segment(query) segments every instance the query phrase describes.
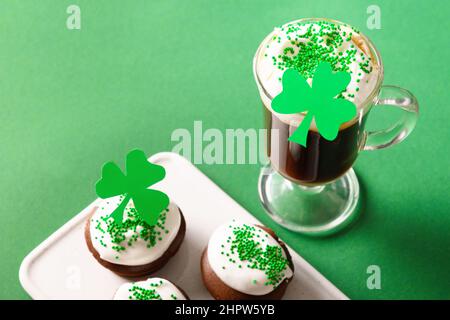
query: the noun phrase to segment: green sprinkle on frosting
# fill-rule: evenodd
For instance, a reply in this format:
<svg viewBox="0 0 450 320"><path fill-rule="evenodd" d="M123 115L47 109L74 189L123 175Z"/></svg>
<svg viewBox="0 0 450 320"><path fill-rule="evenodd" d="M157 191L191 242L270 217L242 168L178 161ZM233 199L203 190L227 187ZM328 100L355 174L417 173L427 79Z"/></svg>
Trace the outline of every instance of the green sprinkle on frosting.
<svg viewBox="0 0 450 320"><path fill-rule="evenodd" d="M130 294L129 299L130 300L162 300L161 296L156 292L156 289L146 289L142 287L134 285L129 289Z"/></svg>
<svg viewBox="0 0 450 320"><path fill-rule="evenodd" d="M230 254L237 254L239 261L239 267L241 267L240 262L244 262L244 264L247 268L260 270L264 272L268 280L264 284L268 286L270 285L275 287L285 278L285 272L289 265L287 258L283 254L282 248L277 245L272 246L267 244L264 248L261 244L261 239L265 233L263 230L254 226L244 224L236 226L231 225L233 236L229 240L231 244L230 247ZM237 263L236 260L230 259L230 263ZM256 279L251 282L256 285Z"/></svg>
<svg viewBox="0 0 450 320"><path fill-rule="evenodd" d="M128 289L129 294L128 299L131 300L163 300L162 296L156 291L165 284L161 279L160 281L150 283L146 283L145 286L149 286L151 288L145 288L134 283L130 289ZM170 299L175 300L179 299L175 293L170 293Z"/></svg>
<svg viewBox="0 0 450 320"><path fill-rule="evenodd" d="M125 244L129 247L131 247L140 239L147 243L147 248L153 248L158 242L163 240L163 236L169 233L165 226L168 210L163 211L159 217L157 224L154 226L149 226L137 213L135 207L127 207L125 210L124 220L121 226L118 226L108 213L92 222L96 224L95 228L100 231L101 234L109 234L111 239L112 246L111 248L118 253L126 250L127 248ZM96 239L105 249L107 246L103 239ZM116 256L116 260L121 257Z"/></svg>
<svg viewBox="0 0 450 320"><path fill-rule="evenodd" d="M330 64L334 72L345 72L352 73L350 68L358 59L363 62L357 63L360 71L368 74L372 72L371 58L353 44L352 36L359 35L359 31L347 24L344 29L341 25L326 21L318 21L316 22L296 22L281 26L280 29L284 34L287 40L287 47L283 48L282 53L275 56L266 56L271 60L274 67L283 71L290 68L296 69L305 79L312 78L319 63L326 62ZM276 43L280 43L280 36L275 36L273 40L277 39ZM343 50L344 44L350 43L345 51ZM271 42L266 46L268 48L276 42ZM338 97L343 98L342 92ZM357 75L361 78L361 72Z"/></svg>

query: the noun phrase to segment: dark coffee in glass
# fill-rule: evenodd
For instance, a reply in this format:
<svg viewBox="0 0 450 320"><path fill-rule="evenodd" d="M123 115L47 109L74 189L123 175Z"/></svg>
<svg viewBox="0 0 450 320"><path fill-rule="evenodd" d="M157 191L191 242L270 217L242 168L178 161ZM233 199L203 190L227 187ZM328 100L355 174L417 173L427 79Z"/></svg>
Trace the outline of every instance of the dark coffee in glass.
<svg viewBox="0 0 450 320"><path fill-rule="evenodd" d="M353 123L344 125L340 130L335 140L331 141L327 140L320 135L317 131L309 130L307 140L307 148L293 142L287 140L298 127L286 123L281 120L263 105L265 120L265 127L268 131L267 144L267 155L271 162L273 167L281 174L289 180L306 185L321 185L334 180L344 174L353 164L357 157L361 138L363 134L365 117L363 117L362 123L355 120Z"/></svg>

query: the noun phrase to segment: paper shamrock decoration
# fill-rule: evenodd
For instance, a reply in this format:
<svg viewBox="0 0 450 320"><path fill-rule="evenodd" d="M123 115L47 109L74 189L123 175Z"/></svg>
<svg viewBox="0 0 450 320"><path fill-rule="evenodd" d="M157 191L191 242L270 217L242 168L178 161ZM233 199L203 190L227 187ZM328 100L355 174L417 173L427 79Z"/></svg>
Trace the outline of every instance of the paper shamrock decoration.
<svg viewBox="0 0 450 320"><path fill-rule="evenodd" d="M356 114L356 108L354 104L347 100L334 98L346 88L351 78L350 74L343 72L333 73L330 64L320 62L313 77L312 87L295 69L288 69L283 73L282 82L283 91L272 100L272 109L276 112L284 114L290 114L307 112L297 130L287 139L306 147L307 135L311 123L314 118L319 133L326 139L331 141L335 139L338 133L341 124L352 119Z"/></svg>
<svg viewBox="0 0 450 320"><path fill-rule="evenodd" d="M96 192L99 197L104 199L116 196L123 195L124 198L116 209L110 215L116 224L121 225L122 223L124 211L130 199L132 199L137 213L148 225L152 226L157 223L160 213L169 206L169 198L165 193L147 188L162 180L165 176L165 169L161 166L148 162L143 151L139 150L133 150L127 154L126 163L126 176L115 163L109 162L103 165L101 179L96 182Z"/></svg>

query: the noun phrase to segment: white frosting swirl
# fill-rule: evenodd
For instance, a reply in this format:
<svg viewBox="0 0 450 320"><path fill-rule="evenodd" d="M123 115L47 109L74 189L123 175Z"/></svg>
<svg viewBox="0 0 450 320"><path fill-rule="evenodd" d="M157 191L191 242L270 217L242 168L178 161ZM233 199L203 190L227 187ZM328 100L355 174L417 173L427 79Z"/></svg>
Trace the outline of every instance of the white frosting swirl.
<svg viewBox="0 0 450 320"><path fill-rule="evenodd" d="M119 287L119 288L115 294L114 300L186 300L186 298L183 294L174 284L167 280L160 278L154 277L156 278L150 278L144 281L134 282L130 282L126 283ZM144 289L148 294L142 294Z"/></svg>
<svg viewBox="0 0 450 320"><path fill-rule="evenodd" d="M113 219L108 216L117 208L120 203L122 196L115 197L102 200L90 221L90 235L93 246L102 259L115 264L132 266L143 265L150 263L160 258L169 247L177 235L180 227L181 219L180 212L177 206L171 202L166 210L161 215L157 224L153 227L146 226L141 223L132 223L137 221L136 215L133 216L134 204L131 199L125 208L123 221L125 226L128 219L130 223L130 227L120 233L122 242L117 240L116 228L112 231L108 231L108 227L113 223Z"/></svg>
<svg viewBox="0 0 450 320"><path fill-rule="evenodd" d="M280 271L278 281L274 284L269 284L270 279L268 279L267 270L263 270L249 266L254 263L247 260L242 261L237 250L232 250L233 242L235 238L234 230L237 228L244 228L254 235L251 239L258 243L257 247L266 252L269 247L273 248L279 248L283 258L286 259L286 254L281 246L272 236L262 229L256 226L248 224L238 223L234 221L223 225L216 229L209 241L207 250L208 262L215 274L228 286L240 292L256 296L264 295L272 292L283 280L293 277L293 272L287 263L284 270Z"/></svg>

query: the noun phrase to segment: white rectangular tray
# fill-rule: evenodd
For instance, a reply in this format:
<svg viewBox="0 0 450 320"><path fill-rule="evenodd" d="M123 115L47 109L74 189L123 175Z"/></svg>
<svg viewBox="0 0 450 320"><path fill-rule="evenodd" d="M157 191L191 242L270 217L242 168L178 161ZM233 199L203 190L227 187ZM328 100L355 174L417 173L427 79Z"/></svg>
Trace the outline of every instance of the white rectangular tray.
<svg viewBox="0 0 450 320"><path fill-rule="evenodd" d="M187 227L186 236L178 253L161 269L155 275L171 280L185 290L191 299L212 299L202 283L200 272L200 256L208 241L210 235L216 227L234 218L254 223L258 221L187 160L174 153L160 153L151 157L150 161L164 166L166 170L166 179L154 186L167 193L170 197L181 209L186 219ZM35 299L111 299L119 286L128 280L120 277L100 265L92 256L88 250L84 238L84 224L91 209L99 200L97 199L38 246L23 260L19 273L20 282L28 294ZM348 299L345 295L295 252L289 248L295 267L295 275L285 294L285 299Z"/></svg>

